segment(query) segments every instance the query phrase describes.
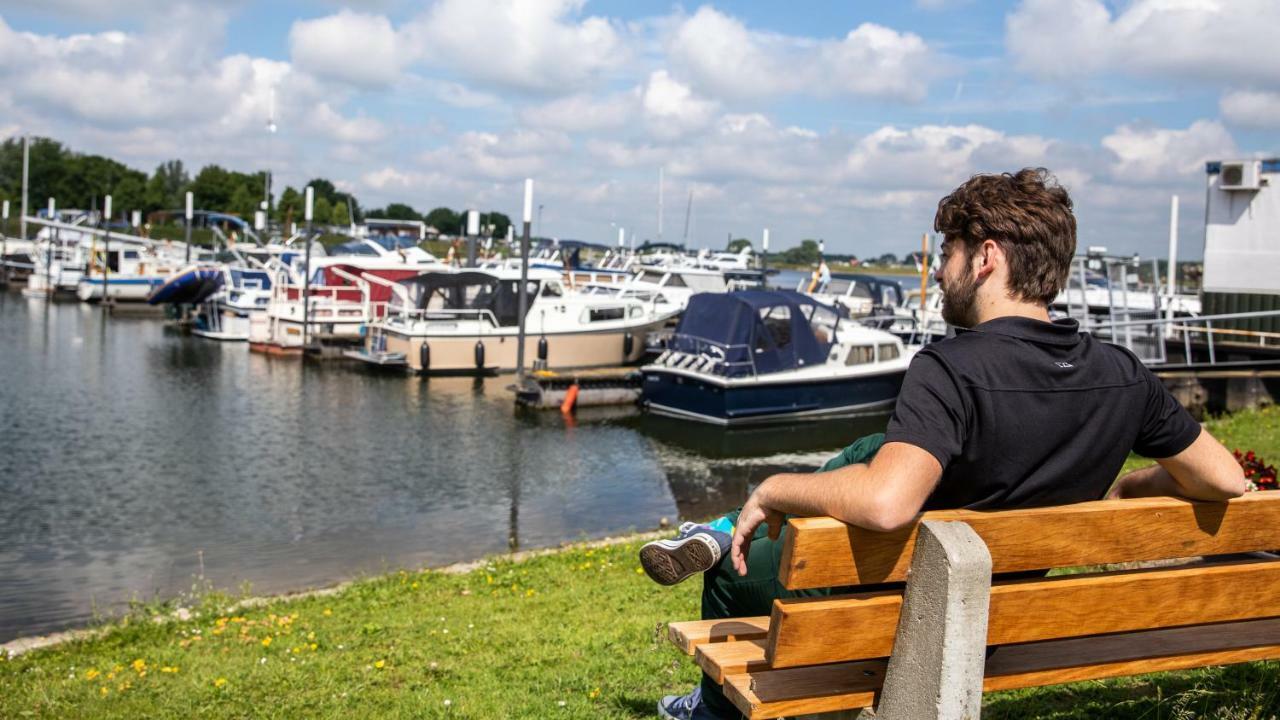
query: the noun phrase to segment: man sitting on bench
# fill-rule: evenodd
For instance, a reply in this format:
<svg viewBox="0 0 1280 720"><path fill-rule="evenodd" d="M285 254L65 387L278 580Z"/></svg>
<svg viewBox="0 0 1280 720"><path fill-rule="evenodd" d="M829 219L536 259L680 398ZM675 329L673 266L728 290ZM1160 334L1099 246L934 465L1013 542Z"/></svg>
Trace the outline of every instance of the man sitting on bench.
<svg viewBox="0 0 1280 720"><path fill-rule="evenodd" d="M651 542L641 549L641 563L654 581L671 585L704 570L703 619L769 615L773 599L834 593L839 589L789 592L777 581L784 517L828 515L866 529L888 531L906 526L921 511L940 509L998 509L1060 505L1114 497L1173 495L1205 500L1225 500L1245 492L1243 473L1231 454L1195 422L1148 369L1129 351L1080 333L1076 320L1049 321L1048 306L1066 284L1076 245L1076 224L1069 195L1044 169L1024 169L1014 174L976 175L940 201L933 228L945 236L937 279L943 292L943 315L957 336L925 346L912 361L885 434L859 439L816 474L778 474L758 486L741 509L706 525L684 524L675 539ZM665 697L658 705L660 717L681 719L740 717L707 676L690 695ZM1158 465L1115 479L1130 451L1158 460Z"/></svg>

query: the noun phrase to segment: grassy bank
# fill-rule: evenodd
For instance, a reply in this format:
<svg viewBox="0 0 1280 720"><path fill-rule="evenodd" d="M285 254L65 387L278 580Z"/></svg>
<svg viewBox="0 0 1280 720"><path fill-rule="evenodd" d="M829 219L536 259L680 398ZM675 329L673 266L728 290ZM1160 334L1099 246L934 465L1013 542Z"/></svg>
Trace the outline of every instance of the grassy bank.
<svg viewBox="0 0 1280 720"><path fill-rule="evenodd" d="M403 572L355 583L331 595L275 600L237 610L231 597L207 594L191 607L191 619L158 624L150 618L166 608L144 608L94 639L78 641L0 661L0 717L448 717L471 718L541 717L653 717L653 701L662 694L686 690L697 678L692 663L664 643L662 623L697 616L699 582L664 589L646 580L635 559L639 541L603 547L578 547L517 562L496 559L467 573ZM984 718L1265 718L1280 715L1280 664L1258 664L989 695ZM1215 420L1210 427L1231 447L1253 449L1270 461L1280 457L1280 411L1272 409Z"/></svg>

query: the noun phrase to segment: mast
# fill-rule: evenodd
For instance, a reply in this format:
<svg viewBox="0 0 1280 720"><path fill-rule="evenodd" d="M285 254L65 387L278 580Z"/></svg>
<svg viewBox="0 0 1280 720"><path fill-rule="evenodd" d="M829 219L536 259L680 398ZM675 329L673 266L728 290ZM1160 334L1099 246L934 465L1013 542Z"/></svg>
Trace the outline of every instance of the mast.
<svg viewBox="0 0 1280 720"><path fill-rule="evenodd" d="M690 228L690 221L692 208L693 192L691 189L688 196L682 244L687 244Z"/></svg>

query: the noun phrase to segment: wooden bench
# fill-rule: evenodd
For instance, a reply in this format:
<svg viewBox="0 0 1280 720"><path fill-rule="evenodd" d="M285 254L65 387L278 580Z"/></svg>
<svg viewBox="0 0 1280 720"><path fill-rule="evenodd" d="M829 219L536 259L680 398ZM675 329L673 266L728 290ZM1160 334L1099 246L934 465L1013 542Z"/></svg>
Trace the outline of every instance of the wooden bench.
<svg viewBox="0 0 1280 720"><path fill-rule="evenodd" d="M992 574L1153 561L1280 549L1280 493L1252 493L1226 503L1199 503L1170 498L1093 502L1063 507L992 512L948 511L926 513L908 528L889 534L866 531L829 518L791 519L782 557L780 582L791 590L906 582L889 588L814 599L776 600L769 617L670 623L669 638L715 680L744 715L751 719L832 713L832 717L852 717L859 708L874 708L877 719L978 718L983 692L1280 658L1280 559L1264 556L1213 564L1201 563L992 581Z"/></svg>

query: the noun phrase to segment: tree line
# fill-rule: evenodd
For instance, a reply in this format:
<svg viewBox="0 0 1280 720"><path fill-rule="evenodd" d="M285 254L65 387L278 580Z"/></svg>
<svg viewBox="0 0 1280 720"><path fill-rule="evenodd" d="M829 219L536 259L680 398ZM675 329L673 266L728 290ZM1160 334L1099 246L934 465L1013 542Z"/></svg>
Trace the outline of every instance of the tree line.
<svg viewBox="0 0 1280 720"><path fill-rule="evenodd" d="M198 209L235 215L251 222L265 200L269 220L286 225L291 222L301 223L304 216L304 188L285 187L278 195L269 191L267 171L244 173L212 164L203 166L193 177L180 159L161 162L150 175L105 156L75 152L55 139L34 137L29 140L28 198L32 215L53 198L59 208L101 209L103 195L112 194L114 212L119 219L136 209L153 221L181 223L186 191L192 192ZM363 209L355 195L340 190L326 178L314 178L308 183L313 189L313 218L317 224L343 227L372 218L422 221L444 234L455 235L464 230L465 214L442 206L423 214L404 203L393 203L383 208ZM0 199L11 200L11 212L16 218L22 190L22 139L14 137L0 143ZM504 237L511 220L504 213L489 211L481 215L482 234Z"/></svg>

